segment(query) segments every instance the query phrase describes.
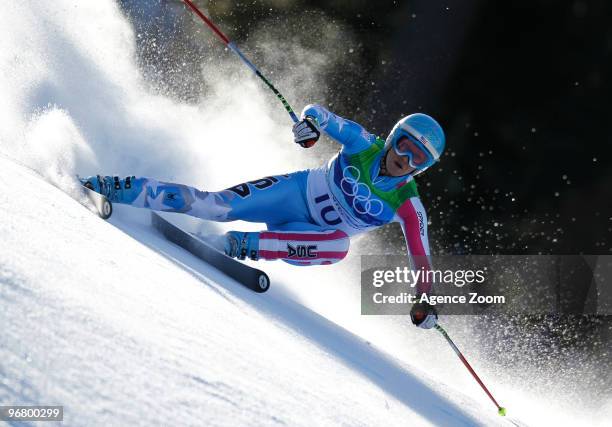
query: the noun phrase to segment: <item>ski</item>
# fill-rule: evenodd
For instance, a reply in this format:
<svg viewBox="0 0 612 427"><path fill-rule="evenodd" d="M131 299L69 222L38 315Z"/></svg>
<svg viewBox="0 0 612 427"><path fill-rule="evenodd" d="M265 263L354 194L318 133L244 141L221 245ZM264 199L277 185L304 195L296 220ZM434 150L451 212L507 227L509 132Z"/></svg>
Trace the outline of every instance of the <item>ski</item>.
<svg viewBox="0 0 612 427"><path fill-rule="evenodd" d="M229 257L217 250L207 243L173 224L155 212L151 212L152 225L166 237L170 241L183 248L241 284L246 287L256 292L261 293L265 292L269 289L270 281L266 273L258 269L249 266Z"/></svg>
<svg viewBox="0 0 612 427"><path fill-rule="evenodd" d="M96 192L92 189L85 185L82 185L83 193L89 201L95 208L99 216L103 219L108 219L112 214L112 203L103 195Z"/></svg>

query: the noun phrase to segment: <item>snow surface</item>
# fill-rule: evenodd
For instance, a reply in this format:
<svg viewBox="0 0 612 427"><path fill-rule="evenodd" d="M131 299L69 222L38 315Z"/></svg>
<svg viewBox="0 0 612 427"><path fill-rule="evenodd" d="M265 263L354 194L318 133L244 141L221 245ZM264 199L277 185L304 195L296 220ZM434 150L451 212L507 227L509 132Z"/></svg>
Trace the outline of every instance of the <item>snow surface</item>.
<svg viewBox="0 0 612 427"><path fill-rule="evenodd" d="M4 328L0 340L0 403L65 405L65 422L69 425L145 425L174 422L189 425L328 425L496 425L500 418L471 400L381 352L363 340L272 289L266 294L252 293L164 239L146 224L114 218L107 224L64 193L21 166L0 157L0 213L0 233L4 238L0 251L0 323Z"/></svg>
<svg viewBox="0 0 612 427"><path fill-rule="evenodd" d="M136 34L114 0L6 1L0 14L0 319L0 404L61 404L66 406L66 425L148 425L152 424L265 425L492 425L504 422L440 336L414 328L404 316L359 316L359 253L369 239L353 239L350 256L339 265L301 269L278 262L261 265L272 278L272 289L262 296L246 290L165 240L150 228L147 211L118 206L109 224L99 219L66 194L76 195L74 174L146 175L214 190L264 176L320 165L323 146L303 152L291 144L290 122L282 108L250 71L203 32L201 36L211 47L210 58L202 58L201 78L207 90L201 101L188 104L151 91L138 66L135 40L147 34ZM576 382L580 371L560 372L555 365L530 372L495 365L470 334L470 320L444 318L446 327L507 411L537 425L606 424L612 406L590 411L588 384ZM290 77L274 75L274 81L297 107L313 101L301 82L303 68ZM318 60L307 65L310 72L328 60L321 51L311 52L301 46L295 50ZM231 223L233 229L259 229L259 225ZM325 82L317 81L315 94L325 92Z"/></svg>

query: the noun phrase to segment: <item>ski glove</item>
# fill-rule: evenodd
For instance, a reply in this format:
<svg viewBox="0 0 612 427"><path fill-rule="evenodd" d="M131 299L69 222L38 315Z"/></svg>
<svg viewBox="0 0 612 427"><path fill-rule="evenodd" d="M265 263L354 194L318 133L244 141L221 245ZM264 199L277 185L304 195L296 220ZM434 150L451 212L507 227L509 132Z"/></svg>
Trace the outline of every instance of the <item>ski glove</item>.
<svg viewBox="0 0 612 427"><path fill-rule="evenodd" d="M415 303L412 308L410 313L411 319L414 325L421 328L426 329L430 329L434 327L437 323L438 317L437 311L434 306L430 305L430 304L426 302L424 303Z"/></svg>
<svg viewBox="0 0 612 427"><path fill-rule="evenodd" d="M307 117L302 120L294 125L292 129L294 136L294 142L300 145L304 148L309 148L315 145L318 140L320 136L320 131L317 126L313 119Z"/></svg>

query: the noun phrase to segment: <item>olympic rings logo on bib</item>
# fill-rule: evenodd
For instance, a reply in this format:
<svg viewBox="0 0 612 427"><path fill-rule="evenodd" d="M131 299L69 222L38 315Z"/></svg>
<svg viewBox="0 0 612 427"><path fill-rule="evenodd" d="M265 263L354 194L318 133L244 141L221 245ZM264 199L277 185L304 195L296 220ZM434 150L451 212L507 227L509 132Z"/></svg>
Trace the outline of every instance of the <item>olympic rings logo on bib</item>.
<svg viewBox="0 0 612 427"><path fill-rule="evenodd" d="M370 189L366 184L359 182L360 172L358 168L348 165L343 170L343 177L340 183L340 187L344 194L352 198L352 206L356 213L373 216L378 216L384 211L384 205L380 200L371 198L372 194Z"/></svg>

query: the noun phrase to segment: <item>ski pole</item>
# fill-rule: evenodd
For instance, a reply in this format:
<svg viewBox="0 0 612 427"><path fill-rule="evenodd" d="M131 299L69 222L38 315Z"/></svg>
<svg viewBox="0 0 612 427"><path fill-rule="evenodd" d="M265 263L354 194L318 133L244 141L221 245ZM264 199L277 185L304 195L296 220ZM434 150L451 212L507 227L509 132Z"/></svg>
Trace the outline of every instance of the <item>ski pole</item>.
<svg viewBox="0 0 612 427"><path fill-rule="evenodd" d="M231 50L267 85L282 103L286 111L287 111L294 123L298 123L298 118L289 104L284 97L274 86L259 70L238 48L210 19L203 14L191 0L182 0L211 30L212 30L227 47Z"/></svg>
<svg viewBox="0 0 612 427"><path fill-rule="evenodd" d="M498 414L502 416L506 416L506 408L500 406L487 388L463 355L457 346L456 346L442 326L436 323L435 329L439 331L443 336L452 348L462 362L478 383L496 406L498 410Z"/></svg>

